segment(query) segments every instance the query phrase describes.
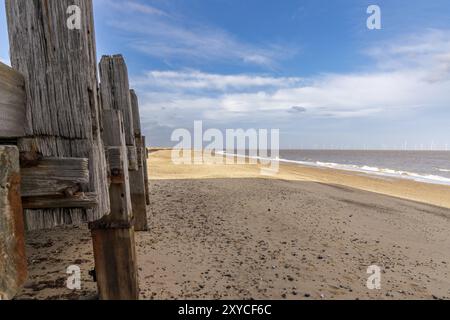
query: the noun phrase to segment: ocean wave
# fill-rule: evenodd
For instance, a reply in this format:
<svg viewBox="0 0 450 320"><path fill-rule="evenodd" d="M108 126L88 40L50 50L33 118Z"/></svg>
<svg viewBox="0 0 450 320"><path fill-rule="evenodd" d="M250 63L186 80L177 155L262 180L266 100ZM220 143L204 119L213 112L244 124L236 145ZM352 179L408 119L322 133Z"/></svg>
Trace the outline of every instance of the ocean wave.
<svg viewBox="0 0 450 320"><path fill-rule="evenodd" d="M398 170L386 168L381 168L364 165L361 166L357 165L353 165L333 163L319 162L320 161L313 162L309 162L299 161L298 164L305 165L335 169L349 171L360 172L368 174L383 176L387 177L407 179L422 182L436 184L450 185L450 178L429 174L421 174L413 172ZM293 163L297 162L297 161L287 160L288 163ZM282 158L279 162L285 162Z"/></svg>
<svg viewBox="0 0 450 320"><path fill-rule="evenodd" d="M233 156L249 158L266 161L278 161L282 163L288 163L313 167L325 168L357 172L387 177L407 179L425 183L446 185L450 185L450 178L429 174L422 174L411 172L386 168L382 168L365 165L342 164L329 162L313 161L302 161L277 158L251 157L245 155L235 154L231 154L224 152L217 152L220 154L227 156ZM442 172L450 172L450 169L438 169Z"/></svg>

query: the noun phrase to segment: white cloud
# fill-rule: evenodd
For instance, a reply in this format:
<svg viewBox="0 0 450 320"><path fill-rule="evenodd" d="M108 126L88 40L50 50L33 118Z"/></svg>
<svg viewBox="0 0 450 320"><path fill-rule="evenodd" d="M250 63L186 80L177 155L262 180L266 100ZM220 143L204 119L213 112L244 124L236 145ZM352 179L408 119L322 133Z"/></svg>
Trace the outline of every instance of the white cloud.
<svg viewBox="0 0 450 320"><path fill-rule="evenodd" d="M266 75L249 75L245 74L229 75L225 75L206 73L195 70L184 70L180 71L152 71L148 72L143 76L134 79L134 85L141 85L150 84L156 88L165 88L171 90L177 90L200 89L226 91L231 90L245 90L258 88L271 87L279 88L292 86L301 83L302 79L294 77L284 77L276 78Z"/></svg>
<svg viewBox="0 0 450 320"><path fill-rule="evenodd" d="M165 125L177 126L195 119L202 119L220 122L263 119L275 121L300 116L347 118L354 117L364 117L412 112L419 108L436 108L448 106L450 102L450 35L449 31L431 31L420 36L412 37L403 41L397 41L393 44L370 50L370 55L376 59L373 71L368 72L341 74L327 74L305 79L245 74L229 75L211 74L192 70L170 71L152 71L134 79L133 83L143 95L144 113L151 117L157 117L158 122ZM300 106L306 112L292 113L292 106Z"/></svg>
<svg viewBox="0 0 450 320"><path fill-rule="evenodd" d="M115 10L119 11L123 13L128 13L132 12L135 13L139 13L147 15L162 16L168 16L168 14L162 10L146 4L138 3L140 2L126 0L126 1L120 0L122 1L116 0L96 0L103 6L107 6Z"/></svg>
<svg viewBox="0 0 450 320"><path fill-rule="evenodd" d="M403 40L393 41L389 43L383 43L376 47L373 47L367 50L368 55L375 59L379 69L388 71L403 70L412 70L422 72L422 76L430 81L436 81L448 79L450 75L450 30L441 30L431 29L424 33L411 35Z"/></svg>
<svg viewBox="0 0 450 320"><path fill-rule="evenodd" d="M148 5L143 5L143 4L131 1L124 1L126 2L121 5L129 9L145 14L155 15L164 16L168 16L168 14L163 11Z"/></svg>
<svg viewBox="0 0 450 320"><path fill-rule="evenodd" d="M109 20L110 26L126 32L128 45L132 48L148 55L166 60L179 59L203 62L208 61L216 61L256 65L271 69L277 66L277 60L286 57L291 57L297 53L297 49L287 45L265 44L251 44L240 40L225 30L189 19L175 12L168 13L149 5L143 5L134 1L128 1L128 6L114 0L100 0L102 4L107 5L112 11L112 16Z"/></svg>
<svg viewBox="0 0 450 320"><path fill-rule="evenodd" d="M256 46L239 41L225 31L206 26L194 26L188 29L173 23L153 21L148 23L145 27L133 25L130 23L123 23L117 26L131 32L139 33L143 36L138 40L132 40L130 46L135 49L152 56L167 59L183 59L202 62L215 61L252 64L272 68L276 66L276 61L281 58L293 55L295 51L273 47Z"/></svg>

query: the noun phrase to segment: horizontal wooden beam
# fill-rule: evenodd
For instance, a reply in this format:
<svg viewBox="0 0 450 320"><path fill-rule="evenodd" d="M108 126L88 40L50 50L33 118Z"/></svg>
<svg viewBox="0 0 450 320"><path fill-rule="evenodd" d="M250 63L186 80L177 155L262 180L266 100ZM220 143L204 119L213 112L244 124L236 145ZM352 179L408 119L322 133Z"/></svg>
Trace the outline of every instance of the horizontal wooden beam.
<svg viewBox="0 0 450 320"><path fill-rule="evenodd" d="M71 197L76 193L80 191L86 190L89 183L89 164L88 159L82 158L46 158L30 159L33 157L27 157L22 154L21 168L22 182L21 187L22 197L36 197L59 196Z"/></svg>
<svg viewBox="0 0 450 320"><path fill-rule="evenodd" d="M22 197L22 205L24 209L43 209L66 208L77 208L88 209L95 208L98 204L98 199L96 193L85 193L81 192L69 197L65 196L33 197Z"/></svg>
<svg viewBox="0 0 450 320"><path fill-rule="evenodd" d="M8 66L0 62L0 138L10 138L21 137L25 135L25 124L26 118L25 114L26 106L26 98L24 86L24 79L22 75Z"/></svg>

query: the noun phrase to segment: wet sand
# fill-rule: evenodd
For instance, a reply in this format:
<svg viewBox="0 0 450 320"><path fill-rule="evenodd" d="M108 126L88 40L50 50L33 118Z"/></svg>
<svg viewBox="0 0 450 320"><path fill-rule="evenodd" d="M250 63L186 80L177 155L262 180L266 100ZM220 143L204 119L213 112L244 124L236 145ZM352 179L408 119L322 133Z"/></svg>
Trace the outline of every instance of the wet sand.
<svg viewBox="0 0 450 320"><path fill-rule="evenodd" d="M152 205L149 209L150 231L136 234L142 299L428 299L448 299L450 295L450 188L404 180L380 178L356 173L287 165L282 165L278 175L267 177L260 176L260 167L253 165L204 165L200 166L172 165L169 151L164 150L151 153L149 168ZM31 266L29 282L19 298L58 299L90 298L96 294L95 284L87 273L93 268L92 246L87 228L61 229L33 232L28 235L28 253ZM83 275L82 291L73 292L64 288L67 265L79 264ZM370 290L366 287L367 267L376 264L382 269L380 290Z"/></svg>

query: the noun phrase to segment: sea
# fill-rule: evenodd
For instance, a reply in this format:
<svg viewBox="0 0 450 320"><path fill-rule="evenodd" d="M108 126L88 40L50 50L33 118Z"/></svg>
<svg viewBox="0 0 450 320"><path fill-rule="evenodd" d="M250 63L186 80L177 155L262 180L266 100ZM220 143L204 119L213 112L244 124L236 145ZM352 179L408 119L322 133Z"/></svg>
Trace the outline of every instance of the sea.
<svg viewBox="0 0 450 320"><path fill-rule="evenodd" d="M279 160L280 162L317 167L329 168L359 172L373 175L414 180L421 182L436 184L450 185L450 151L418 151L352 150L280 150Z"/></svg>

